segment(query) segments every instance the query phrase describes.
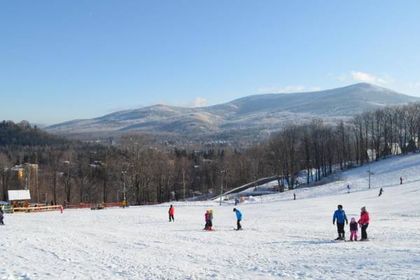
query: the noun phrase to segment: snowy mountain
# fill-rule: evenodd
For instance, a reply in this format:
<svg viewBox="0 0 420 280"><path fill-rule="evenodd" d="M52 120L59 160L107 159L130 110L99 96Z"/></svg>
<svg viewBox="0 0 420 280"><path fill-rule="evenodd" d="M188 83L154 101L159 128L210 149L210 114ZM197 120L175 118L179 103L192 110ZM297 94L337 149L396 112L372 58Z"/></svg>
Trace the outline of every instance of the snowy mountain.
<svg viewBox="0 0 420 280"><path fill-rule="evenodd" d="M139 131L154 134L164 134L197 136L206 135L228 135L234 132L255 135L278 130L288 122L298 120L302 122L316 117L328 120L350 117L361 112L381 107L419 101L419 98L401 94L391 90L365 83L361 83L345 87L321 91L286 94L281 93L254 95L234 100L228 103L205 107L195 108L180 107L163 105L156 105L132 110L120 111L93 119L75 120L46 127L47 131L58 134L120 134Z"/></svg>
<svg viewBox="0 0 420 280"><path fill-rule="evenodd" d="M343 173L333 182L321 186L294 190L298 200L293 200L292 191L255 198L237 206L243 213L243 231L233 231L236 223L232 201L219 206L217 202L175 202L175 222L169 224L167 214L169 203L151 206L132 206L128 208L112 208L95 211L84 209L65 210L62 215L58 212L15 214L5 214L5 226L0 226L0 279L236 279L420 279L420 206L419 202L420 190L420 153L372 163L370 167L375 174L372 179L372 189L368 188L367 166L353 169ZM332 241L337 236L336 228L332 223L332 215L338 204L343 205L349 219L353 217L358 219L361 207L365 205L370 214L368 233L369 241L357 242ZM215 232L203 232L203 214L208 209L213 209L214 215L213 223ZM381 187L385 190L382 196L378 197L378 192ZM346 184L351 184L351 192L347 193ZM399 185L399 177L403 177L404 183ZM346 224L345 229L348 238L349 228Z"/></svg>

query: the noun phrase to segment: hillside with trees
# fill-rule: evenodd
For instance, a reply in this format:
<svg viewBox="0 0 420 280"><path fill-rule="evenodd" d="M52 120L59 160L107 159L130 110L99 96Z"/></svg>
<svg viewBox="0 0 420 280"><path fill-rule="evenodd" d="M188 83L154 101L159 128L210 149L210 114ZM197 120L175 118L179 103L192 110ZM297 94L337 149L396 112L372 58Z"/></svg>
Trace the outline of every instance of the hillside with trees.
<svg viewBox="0 0 420 280"><path fill-rule="evenodd" d="M63 138L52 135L47 133L40 129L35 126L31 126L29 122L23 121L17 124L11 121L2 121L0 124L0 146L43 146L50 145L63 144L68 142Z"/></svg>
<svg viewBox="0 0 420 280"><path fill-rule="evenodd" d="M118 145L104 145L66 141L47 134L38 129L7 122L2 123L2 139L0 154L1 179L0 184L0 200L6 199L7 189L14 189L12 166L25 163L34 163L39 165L39 174L36 189L31 190L33 201L67 204L107 202L121 201L125 194L131 204L157 203L209 193L218 194L222 183L226 191L259 178L277 175L281 177L280 183L287 185L291 189L300 185L318 181L338 170L359 166L371 161L398 154L405 154L418 151L420 131L420 103L402 106L388 107L360 114L346 122L342 121L332 124L315 119L311 123L298 125L289 125L266 141L248 148L240 148L221 143L212 145L194 145L190 147L178 147L170 145L151 145L150 139L145 136L127 136L122 138ZM305 175L305 181L297 179Z"/></svg>

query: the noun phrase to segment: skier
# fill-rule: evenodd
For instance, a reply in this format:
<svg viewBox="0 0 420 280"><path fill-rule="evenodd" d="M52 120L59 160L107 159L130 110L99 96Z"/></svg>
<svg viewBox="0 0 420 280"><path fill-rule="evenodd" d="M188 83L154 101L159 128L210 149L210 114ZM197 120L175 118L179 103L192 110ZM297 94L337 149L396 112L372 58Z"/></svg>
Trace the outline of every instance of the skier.
<svg viewBox="0 0 420 280"><path fill-rule="evenodd" d="M364 241L368 239L366 230L369 224L369 219L370 221L369 214L366 210L366 207L362 207L361 210L360 218L358 222L361 227L361 237L360 241Z"/></svg>
<svg viewBox="0 0 420 280"><path fill-rule="evenodd" d="M338 205L337 207L338 209L334 212L333 219L333 226L337 220L337 227L338 237L334 240L345 240L345 234L344 227L344 223L348 224L348 221L344 210L342 205Z"/></svg>
<svg viewBox="0 0 420 280"><path fill-rule="evenodd" d="M242 214L238 209L234 208L233 207L233 212L235 212L237 220L237 229L235 230L242 230L241 223L240 223L242 219Z"/></svg>
<svg viewBox="0 0 420 280"><path fill-rule="evenodd" d="M357 241L358 225L358 223L357 223L355 218L353 216L351 219L350 226L350 230L351 234L350 237L350 241Z"/></svg>
<svg viewBox="0 0 420 280"><path fill-rule="evenodd" d="M235 198L234 202L235 200L235 206L239 204L239 202L240 202L238 198Z"/></svg>
<svg viewBox="0 0 420 280"><path fill-rule="evenodd" d="M380 188L378 196L379 198L381 196L383 192L383 188Z"/></svg>
<svg viewBox="0 0 420 280"><path fill-rule="evenodd" d="M293 194L294 200L296 200L296 194L295 193Z"/></svg>
<svg viewBox="0 0 420 280"><path fill-rule="evenodd" d="M403 183L403 179L404 178L400 177L400 185L404 184Z"/></svg>
<svg viewBox="0 0 420 280"><path fill-rule="evenodd" d="M348 183L347 188L347 192L350 193L350 185Z"/></svg>
<svg viewBox="0 0 420 280"><path fill-rule="evenodd" d="M4 217L4 213L1 207L0 208L0 225L4 225L4 220L3 222Z"/></svg>
<svg viewBox="0 0 420 280"><path fill-rule="evenodd" d="M208 230L211 231L212 229L212 223L213 215L212 210L207 210L205 214L205 225L204 230Z"/></svg>
<svg viewBox="0 0 420 280"><path fill-rule="evenodd" d="M170 221L174 222L174 209L173 205L170 205L170 207L168 211L169 217L169 222L172 222Z"/></svg>

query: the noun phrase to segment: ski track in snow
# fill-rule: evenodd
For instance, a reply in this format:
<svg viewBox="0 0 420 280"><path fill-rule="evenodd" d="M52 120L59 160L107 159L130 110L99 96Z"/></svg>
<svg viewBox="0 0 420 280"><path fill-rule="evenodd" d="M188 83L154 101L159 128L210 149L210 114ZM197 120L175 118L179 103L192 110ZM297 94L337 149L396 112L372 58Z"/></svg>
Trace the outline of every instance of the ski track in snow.
<svg viewBox="0 0 420 280"><path fill-rule="evenodd" d="M295 190L298 200L292 201L292 192L288 192L256 198L256 202L239 205L244 215L243 231L235 232L235 217L230 203L220 206L212 202L176 202L175 224L167 221L167 204L120 209L92 210L66 210L63 215L58 212L45 213L4 215L6 226L0 228L0 280L21 279L215 279L420 279L420 181L420 155L411 155L404 157L397 157L371 164L372 175L372 190L367 188L367 166L341 173L337 181L322 186ZM344 205L348 218L359 217L360 206L366 206L371 216L371 223L368 229L370 242L335 242L336 228L332 224L332 214L339 203ZM215 232L202 231L205 210L211 207L214 211ZM384 195L378 198L378 189L384 185ZM347 193L346 185L351 183L351 194ZM405 184L399 185L399 176L404 178Z"/></svg>

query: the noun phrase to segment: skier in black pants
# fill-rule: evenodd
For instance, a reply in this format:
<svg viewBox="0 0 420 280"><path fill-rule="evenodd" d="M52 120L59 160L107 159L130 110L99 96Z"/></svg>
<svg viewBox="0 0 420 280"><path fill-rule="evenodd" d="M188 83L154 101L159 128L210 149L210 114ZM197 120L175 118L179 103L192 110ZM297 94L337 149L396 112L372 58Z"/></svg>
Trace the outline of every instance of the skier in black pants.
<svg viewBox="0 0 420 280"><path fill-rule="evenodd" d="M4 218L4 213L1 207L0 208L0 225L4 225L4 220L3 222Z"/></svg>
<svg viewBox="0 0 420 280"><path fill-rule="evenodd" d="M234 208L233 207L233 212L235 212L237 220L237 229L235 230L242 230L242 227L240 221L241 223L242 218L242 214L238 209Z"/></svg>
<svg viewBox="0 0 420 280"><path fill-rule="evenodd" d="M369 214L366 209L366 207L362 207L361 210L360 218L358 222L361 226L361 240L359 241L364 241L368 239L367 232L368 231L366 231L369 225L370 219Z"/></svg>
<svg viewBox="0 0 420 280"><path fill-rule="evenodd" d="M337 227L338 237L335 239L338 240L345 240L345 234L344 227L345 223L348 224L348 221L344 210L342 205L338 205L338 209L334 212L333 219L333 223L334 225L336 221L337 223Z"/></svg>

